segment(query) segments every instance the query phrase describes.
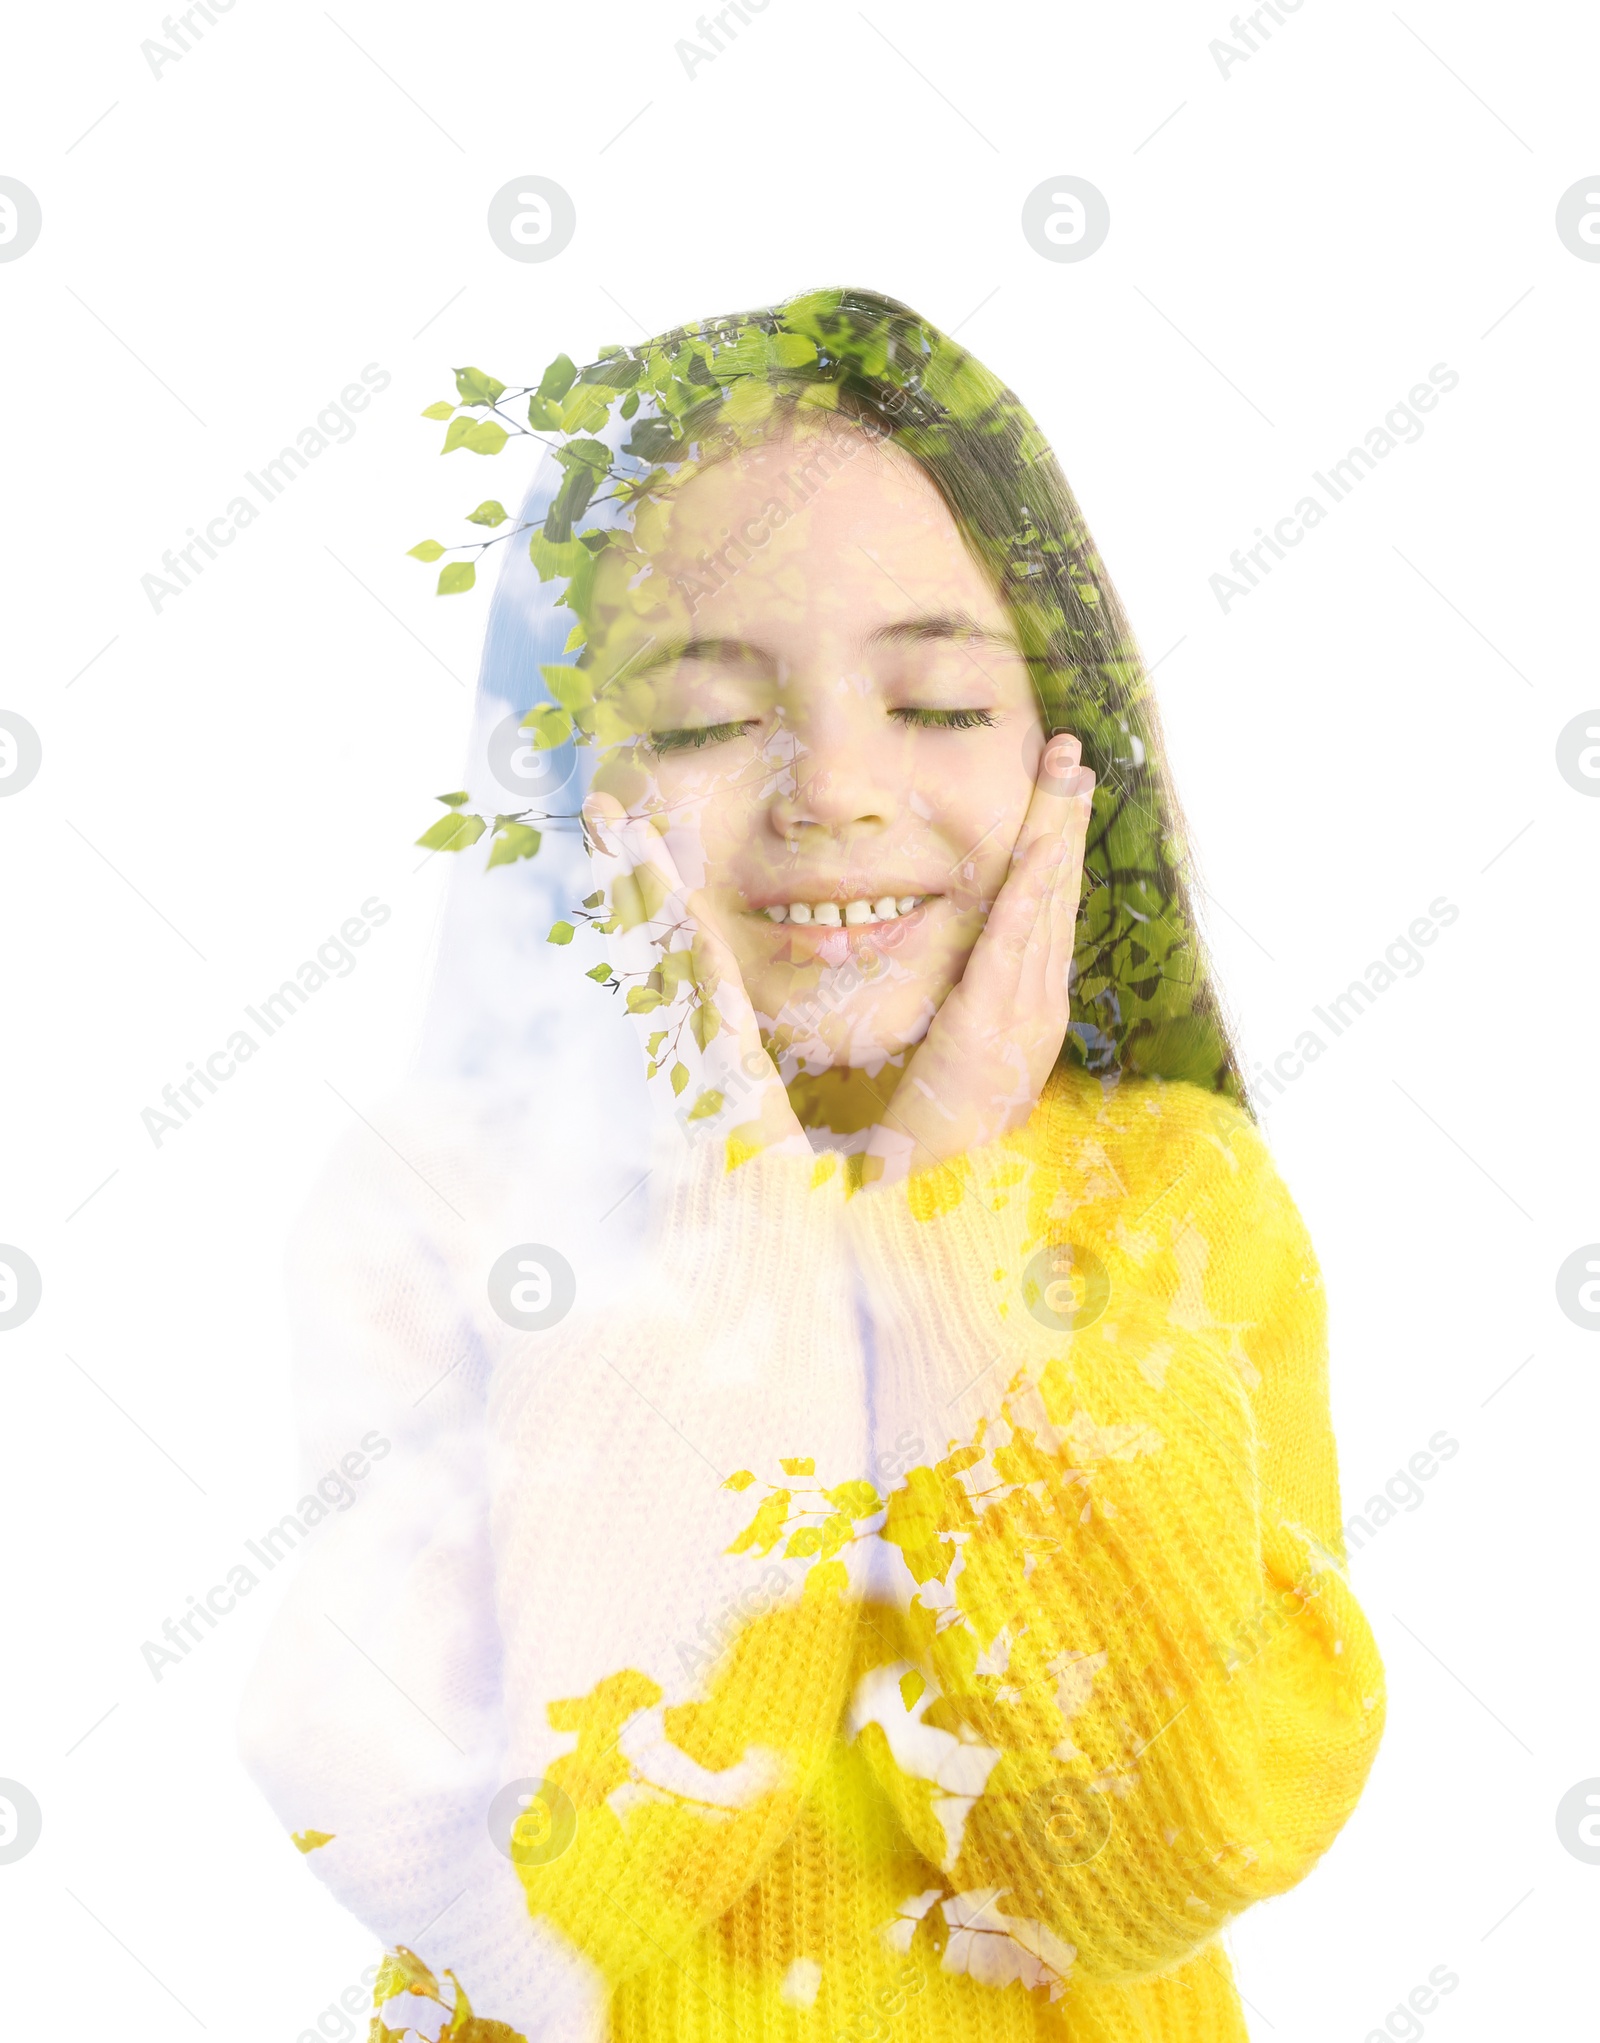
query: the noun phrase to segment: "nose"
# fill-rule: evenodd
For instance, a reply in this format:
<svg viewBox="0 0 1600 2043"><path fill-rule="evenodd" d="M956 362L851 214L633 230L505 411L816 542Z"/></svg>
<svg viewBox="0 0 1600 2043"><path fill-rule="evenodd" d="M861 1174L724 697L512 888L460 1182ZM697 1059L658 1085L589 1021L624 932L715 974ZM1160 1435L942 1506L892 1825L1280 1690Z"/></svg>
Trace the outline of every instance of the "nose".
<svg viewBox="0 0 1600 2043"><path fill-rule="evenodd" d="M775 831L791 840L810 830L836 834L885 828L899 806L883 770L882 746L873 744L859 717L837 712L805 718L804 724L785 733L791 754L771 802L770 818Z"/></svg>

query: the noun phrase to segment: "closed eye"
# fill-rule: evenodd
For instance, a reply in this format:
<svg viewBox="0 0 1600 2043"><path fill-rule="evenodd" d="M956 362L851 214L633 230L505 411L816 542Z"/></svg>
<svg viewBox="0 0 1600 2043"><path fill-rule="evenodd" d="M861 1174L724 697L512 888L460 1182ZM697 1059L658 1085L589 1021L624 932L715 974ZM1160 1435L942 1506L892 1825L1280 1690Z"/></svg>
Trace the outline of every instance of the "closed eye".
<svg viewBox="0 0 1600 2043"><path fill-rule="evenodd" d="M695 727L688 727L652 732L649 741L652 748L657 754L686 749L698 749L725 742L742 734L755 726L760 720L753 718Z"/></svg>
<svg viewBox="0 0 1600 2043"><path fill-rule="evenodd" d="M935 729L963 729L992 726L996 721L994 713L981 709L940 710L914 707L902 707L891 710L890 715L913 727Z"/></svg>

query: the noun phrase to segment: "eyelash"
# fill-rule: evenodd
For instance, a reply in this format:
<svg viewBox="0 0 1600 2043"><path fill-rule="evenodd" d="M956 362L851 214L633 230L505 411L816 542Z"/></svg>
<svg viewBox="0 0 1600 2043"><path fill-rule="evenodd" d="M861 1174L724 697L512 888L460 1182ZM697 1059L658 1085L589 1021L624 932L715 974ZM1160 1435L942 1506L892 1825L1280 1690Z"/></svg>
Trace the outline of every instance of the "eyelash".
<svg viewBox="0 0 1600 2043"><path fill-rule="evenodd" d="M908 707L893 710L891 714L914 727L934 729L962 729L993 726L996 721L994 713L980 709L956 710L938 710Z"/></svg>
<svg viewBox="0 0 1600 2043"><path fill-rule="evenodd" d="M721 743L750 729L755 719L722 723L701 727L689 727L652 733L650 737L651 748L658 754L685 749L701 749L709 745Z"/></svg>
<svg viewBox="0 0 1600 2043"><path fill-rule="evenodd" d="M725 742L751 728L755 720L749 719L697 727L688 727L651 733L650 744L658 755L680 750L699 749ZM953 730L993 726L997 720L993 713L983 709L939 710L915 707L903 707L890 711L892 716L915 728Z"/></svg>

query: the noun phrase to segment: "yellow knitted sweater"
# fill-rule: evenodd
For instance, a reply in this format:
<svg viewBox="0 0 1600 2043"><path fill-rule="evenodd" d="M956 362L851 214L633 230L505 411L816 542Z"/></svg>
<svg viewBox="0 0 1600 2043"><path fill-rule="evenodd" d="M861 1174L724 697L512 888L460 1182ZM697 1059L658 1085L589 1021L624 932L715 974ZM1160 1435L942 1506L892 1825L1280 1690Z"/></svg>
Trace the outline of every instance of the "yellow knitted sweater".
<svg viewBox="0 0 1600 2043"><path fill-rule="evenodd" d="M706 1473L704 1493L661 1500L752 1588L713 1651L632 1665L538 1704L553 1756L511 1839L530 1919L602 1979L611 2043L1217 2043L1247 2035L1218 1932L1245 1907L1302 1879L1354 1809L1382 1730L1383 1668L1344 1576L1336 1466L1328 1415L1324 1291L1306 1231L1253 1126L1230 1104L1185 1085L1126 1079L1112 1086L1063 1067L1020 1134L894 1189L853 1190L839 1161L753 1158L730 1171L755 1219L706 1285L756 1295L824 1209L849 1246L883 1425L906 1445L904 1468L829 1467L832 1405L774 1466L763 1450ZM510 2043L467 1977L448 1983L404 1949L388 1961L377 1989L387 2025L434 2000L455 2010L445 2037ZM699 1770L746 1784L718 1801L651 1783L630 1730L665 1699L664 1739ZM513 1558L549 1509L524 1482L498 1509L496 1549ZM721 1156L674 1222L691 1239L731 1174ZM605 1352L637 1386L652 1331L641 1325ZM548 1407L502 1405L506 1438L550 1425Z"/></svg>

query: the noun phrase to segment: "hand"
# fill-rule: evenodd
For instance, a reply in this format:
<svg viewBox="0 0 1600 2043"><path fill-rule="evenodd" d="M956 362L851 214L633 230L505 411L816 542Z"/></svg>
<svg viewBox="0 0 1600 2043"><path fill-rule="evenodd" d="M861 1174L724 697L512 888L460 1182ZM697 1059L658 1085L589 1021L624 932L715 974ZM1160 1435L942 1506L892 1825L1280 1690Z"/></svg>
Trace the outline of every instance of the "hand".
<svg viewBox="0 0 1600 2043"><path fill-rule="evenodd" d="M721 1094L722 1108L703 1117L705 1124L749 1149L783 1148L808 1159L812 1153L780 1077L762 1043L759 1026L731 947L718 925L705 890L688 891L662 837L648 817L630 817L612 794L590 793L583 813L596 853L597 877L625 922L638 910L632 928L646 935L653 950L640 953L656 966L671 952L673 935L687 935L693 996L716 1019L716 1030L700 1044L687 1023L680 1027L677 1056L691 1068L691 1083L683 1089L693 1103L708 1094ZM650 1028L660 1026L658 1009L643 1019ZM632 888L618 888L618 880L632 877Z"/></svg>
<svg viewBox="0 0 1600 2043"><path fill-rule="evenodd" d="M1031 802L1007 874L961 978L942 1004L869 1142L867 1154L882 1161L881 1182L889 1182L996 1139L1028 1120L1059 1055L1070 1014L1070 978L1085 847L1095 775L1081 764L1081 742L1070 734L1057 734L1045 748Z"/></svg>

